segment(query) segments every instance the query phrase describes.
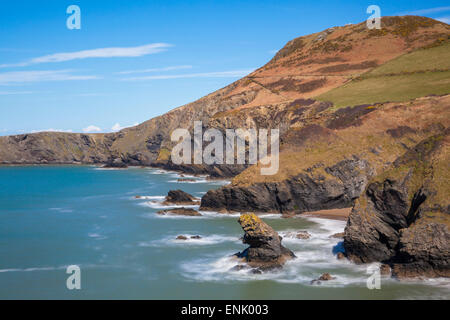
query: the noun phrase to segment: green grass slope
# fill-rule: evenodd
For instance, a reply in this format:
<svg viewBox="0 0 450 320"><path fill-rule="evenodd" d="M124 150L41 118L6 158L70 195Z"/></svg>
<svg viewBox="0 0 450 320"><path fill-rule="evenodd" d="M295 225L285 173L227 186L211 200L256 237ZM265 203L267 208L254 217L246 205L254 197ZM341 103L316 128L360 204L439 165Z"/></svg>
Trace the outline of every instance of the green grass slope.
<svg viewBox="0 0 450 320"><path fill-rule="evenodd" d="M450 93L450 42L447 41L441 45L417 50L399 57L382 65L342 86L318 96L316 99L323 101L332 101L336 107L350 106L362 104L370 104L379 102L394 101L400 102L432 94L441 95Z"/></svg>

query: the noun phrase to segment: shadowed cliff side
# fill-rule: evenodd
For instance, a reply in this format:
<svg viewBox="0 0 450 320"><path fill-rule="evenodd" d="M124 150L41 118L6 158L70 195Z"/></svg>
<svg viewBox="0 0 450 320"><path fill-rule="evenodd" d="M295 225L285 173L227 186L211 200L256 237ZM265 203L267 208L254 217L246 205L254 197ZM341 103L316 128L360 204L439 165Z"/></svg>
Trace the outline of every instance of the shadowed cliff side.
<svg viewBox="0 0 450 320"><path fill-rule="evenodd" d="M347 255L353 262L362 263L378 261L390 264L393 270L393 274L398 277L410 277L421 275L432 277L450 277L450 207L448 202L450 171L450 132L448 128L444 133L432 136L422 141L395 161L391 169L374 178L370 183L364 193L356 202L348 221L345 231L344 244Z"/></svg>

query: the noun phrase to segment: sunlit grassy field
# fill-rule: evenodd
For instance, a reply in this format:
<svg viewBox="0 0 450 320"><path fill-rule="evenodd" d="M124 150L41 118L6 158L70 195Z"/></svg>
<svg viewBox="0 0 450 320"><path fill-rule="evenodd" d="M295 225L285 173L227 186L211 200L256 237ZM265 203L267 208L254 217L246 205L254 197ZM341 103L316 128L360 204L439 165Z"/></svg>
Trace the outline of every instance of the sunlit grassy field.
<svg viewBox="0 0 450 320"><path fill-rule="evenodd" d="M440 46L426 49L420 49L411 53L401 56L381 66L380 66L343 86L336 88L315 98L322 101L330 101L334 103L336 107L340 107L391 101L404 101L432 94L440 95L450 93L450 42Z"/></svg>

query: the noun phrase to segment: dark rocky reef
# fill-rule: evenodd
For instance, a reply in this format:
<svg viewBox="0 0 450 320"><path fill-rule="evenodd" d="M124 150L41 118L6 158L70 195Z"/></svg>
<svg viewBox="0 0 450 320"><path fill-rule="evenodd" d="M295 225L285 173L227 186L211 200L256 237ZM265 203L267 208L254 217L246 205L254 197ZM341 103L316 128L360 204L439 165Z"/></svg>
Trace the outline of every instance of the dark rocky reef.
<svg viewBox="0 0 450 320"><path fill-rule="evenodd" d="M345 231L344 244L348 258L357 263L365 263L380 261L391 266L393 275L400 278L405 277L425 276L429 277L450 276L450 235L448 227L450 223L450 208L448 204L449 176L448 168L449 158L449 137L448 130L445 134L430 137L422 141L395 161L392 169L375 178L368 186L363 195L356 202L348 221Z"/></svg>
<svg viewBox="0 0 450 320"><path fill-rule="evenodd" d="M201 198L201 210L214 210L243 211L252 210L260 212L278 212L282 213L291 212L299 213L309 211L350 207L355 199L362 193L366 186L369 178L373 173L367 161L355 157L341 161L332 166L325 168L326 175L332 175L331 179L324 176L315 176L306 171L290 179L279 182L258 183L247 186L226 186L216 190L210 190Z"/></svg>
<svg viewBox="0 0 450 320"><path fill-rule="evenodd" d="M196 201L196 198L189 194L181 190L170 190L167 195L163 204L169 204L167 205L174 204L183 204L187 205L194 204L198 204L198 201Z"/></svg>
<svg viewBox="0 0 450 320"><path fill-rule="evenodd" d="M236 256L242 259L251 267L261 271L268 270L281 267L286 261L295 257L294 253L290 250L281 245L282 238L273 229L254 214L250 213L251 214L242 214L238 221L245 233L243 239L243 243L250 246L242 252L237 253Z"/></svg>
<svg viewBox="0 0 450 320"><path fill-rule="evenodd" d="M169 215L186 216L201 216L201 214L197 211L191 208L187 208L181 207L183 208L178 208L162 210L158 211L157 214L162 215Z"/></svg>

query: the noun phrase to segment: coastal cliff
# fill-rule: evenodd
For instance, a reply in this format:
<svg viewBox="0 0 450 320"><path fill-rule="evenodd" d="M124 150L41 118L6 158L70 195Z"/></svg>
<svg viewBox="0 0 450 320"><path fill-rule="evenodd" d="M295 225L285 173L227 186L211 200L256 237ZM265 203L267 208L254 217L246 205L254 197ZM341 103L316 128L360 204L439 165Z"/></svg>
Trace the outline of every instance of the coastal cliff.
<svg viewBox="0 0 450 320"><path fill-rule="evenodd" d="M91 134L46 132L0 137L0 164L111 164L117 167L130 165L159 167L194 174L206 174L214 178L234 178L229 185L207 192L201 199L201 210L274 212L296 214L315 210L354 207L346 228L345 242L348 258L357 263L380 261L390 264L397 276L413 276L417 274L432 276L448 276L449 247L448 156L448 130L450 123L450 25L425 17L405 16L401 17L382 17L382 29L368 30L365 23L336 27L289 41L267 64L241 79L200 99L142 123L115 133ZM279 172L270 176L260 175L261 164L251 165L176 165L169 159L174 144L170 139L171 132L178 128L193 130L194 121L202 121L203 129L214 128L223 132L227 129L276 128L280 130Z"/></svg>
<svg viewBox="0 0 450 320"><path fill-rule="evenodd" d="M450 157L450 133L448 129L441 134L432 136L422 141L395 161L392 168L376 177L370 182L363 195L357 200L350 216L345 230L344 243L347 255L353 262L362 263L380 261L391 265L394 275L400 277L408 277L422 275L432 277L441 276L450 277L450 234L449 230L450 220L450 207L448 202L450 173L449 169Z"/></svg>

